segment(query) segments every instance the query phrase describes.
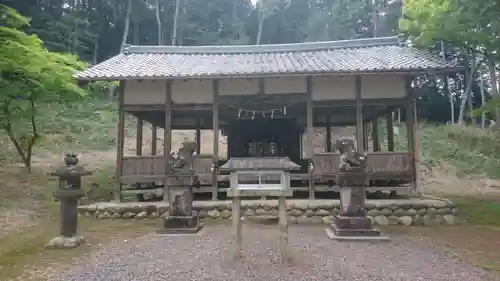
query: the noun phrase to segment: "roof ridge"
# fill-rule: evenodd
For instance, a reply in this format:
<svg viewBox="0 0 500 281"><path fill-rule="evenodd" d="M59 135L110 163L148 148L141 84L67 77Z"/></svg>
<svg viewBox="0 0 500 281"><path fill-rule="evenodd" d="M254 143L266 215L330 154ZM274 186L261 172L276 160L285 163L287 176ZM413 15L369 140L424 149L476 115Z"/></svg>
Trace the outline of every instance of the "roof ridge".
<svg viewBox="0 0 500 281"><path fill-rule="evenodd" d="M228 54L251 53L265 53L288 52L297 52L336 49L358 48L393 45L402 45L401 36L392 36L390 37L367 38L333 41L311 42L283 44L255 45L232 45L210 46L151 46L129 45L124 45L123 54L138 53L157 53L180 54Z"/></svg>

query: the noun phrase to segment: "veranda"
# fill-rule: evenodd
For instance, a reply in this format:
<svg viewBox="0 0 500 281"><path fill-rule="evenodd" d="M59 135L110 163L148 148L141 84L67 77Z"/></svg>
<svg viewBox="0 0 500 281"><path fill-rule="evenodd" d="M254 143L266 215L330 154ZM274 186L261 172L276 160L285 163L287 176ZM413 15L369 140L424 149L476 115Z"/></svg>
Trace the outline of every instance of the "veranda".
<svg viewBox="0 0 500 281"><path fill-rule="evenodd" d="M127 46L123 53L77 74L78 80L119 80L119 112L117 145L116 200L124 192L139 194L162 193L168 171L168 160L171 155L173 130L195 130L198 149L194 165L199 179L195 192L212 194L212 199L217 200L221 192L228 188L228 176L217 170L228 160L219 158L219 132L227 137L227 157L263 157L286 156L303 168L291 176L293 189L297 191L309 191L309 199L314 199L317 191L336 191L335 178L339 156L332 148L331 128L339 126L356 126L357 151L367 152L368 169L371 179L368 191L387 190L393 191L404 190L410 195L418 193L420 179L416 149L415 130L416 95L411 84L413 76L457 70L457 66L426 53L405 46L399 37L291 44L250 46L201 46L197 47L147 46ZM391 113L402 108L406 114L408 151L394 151L394 136ZM124 156L124 122L126 113L137 117L137 156ZM157 130L153 129L151 155L143 155L142 133L144 122L150 122L153 128L164 128L163 155L157 155ZM213 130L213 153L200 154L200 130ZM314 152L313 143L314 128L326 128L325 152ZM379 132L376 121L383 118L387 121L387 151L382 151L378 140ZM373 145L368 145L368 125L372 128Z"/></svg>

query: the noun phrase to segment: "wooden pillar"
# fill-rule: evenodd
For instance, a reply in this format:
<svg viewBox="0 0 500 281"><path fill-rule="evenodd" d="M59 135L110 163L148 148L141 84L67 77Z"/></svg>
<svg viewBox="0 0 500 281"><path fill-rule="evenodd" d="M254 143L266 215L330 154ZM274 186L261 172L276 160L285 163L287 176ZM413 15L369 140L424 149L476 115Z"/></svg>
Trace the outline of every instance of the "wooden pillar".
<svg viewBox="0 0 500 281"><path fill-rule="evenodd" d="M393 112L386 116L387 132L388 151L394 151L394 135Z"/></svg>
<svg viewBox="0 0 500 281"><path fill-rule="evenodd" d="M331 134L330 115L328 115L326 121L326 151L328 152L332 152L332 145Z"/></svg>
<svg viewBox="0 0 500 281"><path fill-rule="evenodd" d="M363 143L364 151L368 151L368 123L367 123L363 121Z"/></svg>
<svg viewBox="0 0 500 281"><path fill-rule="evenodd" d="M213 134L213 164L214 170L212 174L213 175L212 180L212 188L213 186L212 195L212 200L218 200L218 175L217 168L218 170L219 150L219 81L214 79L212 83L213 101L213 106L212 110L213 116L212 122Z"/></svg>
<svg viewBox="0 0 500 281"><path fill-rule="evenodd" d="M232 202L232 209L233 231L233 243L234 241L233 250L233 259L237 259L241 258L242 242L242 231L241 212L240 214L241 208L241 200L239 196L234 196Z"/></svg>
<svg viewBox="0 0 500 281"><path fill-rule="evenodd" d="M121 201L121 191L122 187L121 180L124 149L125 127L125 123L124 100L124 92L126 84L125 80L121 80L119 86L119 109L117 127L117 149L116 172L116 189L114 193L114 197L115 201Z"/></svg>
<svg viewBox="0 0 500 281"><path fill-rule="evenodd" d="M200 118L195 119L197 120L196 131L195 135L196 141L196 151L198 155L200 154L201 150L201 122Z"/></svg>
<svg viewBox="0 0 500 281"><path fill-rule="evenodd" d="M138 156L142 156L143 138L143 125L144 123L142 118L137 116L136 138L136 155Z"/></svg>
<svg viewBox="0 0 500 281"><path fill-rule="evenodd" d="M356 76L355 81L356 104L356 135L357 151L361 153L364 153L365 149L364 142L365 138L363 122L362 93L362 77L360 76Z"/></svg>
<svg viewBox="0 0 500 281"><path fill-rule="evenodd" d="M144 125L143 119L139 116L137 117L136 132L136 156L142 156L143 138L143 123ZM142 194L137 194L136 199L140 202L144 200L144 195ZM140 189L141 188L141 184L137 183L135 188Z"/></svg>
<svg viewBox="0 0 500 281"><path fill-rule="evenodd" d="M151 151L151 155L156 155L157 153L157 128L159 128L155 125L152 125L152 142Z"/></svg>
<svg viewBox="0 0 500 281"><path fill-rule="evenodd" d="M287 214L286 197L281 195L278 199L278 211L280 231L279 245L279 249L282 259L288 261L292 259L291 253L289 248L288 227Z"/></svg>
<svg viewBox="0 0 500 281"><path fill-rule="evenodd" d="M315 192L314 181L312 177L312 161L314 153L313 140L314 135L313 128L313 113L312 90L312 77L307 75L306 80L306 122L307 140L305 145L306 149L306 158L310 160L309 171L309 199L315 199Z"/></svg>
<svg viewBox="0 0 500 281"><path fill-rule="evenodd" d="M408 151L410 155L410 158L412 161L411 167L412 171L412 187L411 191L409 195L412 196L418 194L420 185L419 161L419 157L417 156L416 141L416 102L411 84L411 78L412 77L408 76L405 81L405 86L407 98L406 101L406 121L407 125L408 147Z"/></svg>
<svg viewBox="0 0 500 281"><path fill-rule="evenodd" d="M171 108L172 86L172 80L166 80L165 85L166 86L165 91L165 106L164 135L164 146L165 168L165 179L164 183L163 196L164 196L163 200L170 202L170 197L171 193L168 184L168 176L170 172L170 162L172 142L171 133Z"/></svg>
<svg viewBox="0 0 500 281"><path fill-rule="evenodd" d="M380 145L378 130L378 119L376 119L372 121L372 133L373 151L376 152L377 152L381 150Z"/></svg>

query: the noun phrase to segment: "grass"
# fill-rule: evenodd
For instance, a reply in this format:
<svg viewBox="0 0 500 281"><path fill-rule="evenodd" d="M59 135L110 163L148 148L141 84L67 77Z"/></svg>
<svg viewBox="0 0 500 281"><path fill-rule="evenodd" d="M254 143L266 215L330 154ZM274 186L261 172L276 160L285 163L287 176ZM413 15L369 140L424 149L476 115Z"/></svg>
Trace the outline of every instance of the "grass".
<svg viewBox="0 0 500 281"><path fill-rule="evenodd" d="M135 238L152 232L160 226L159 221L105 220L98 220L91 218L81 218L79 222L79 234L85 237L87 244L74 249L66 250L62 250L46 249L45 246L52 238L58 236L59 227L58 218L54 217L51 219L44 220L43 224L39 224L25 229L18 233L14 233L0 239L0 280L6 280L20 278L20 280L45 280L52 274L62 269L75 258L83 257L92 251L97 249L103 244L109 243L111 241L122 241Z"/></svg>

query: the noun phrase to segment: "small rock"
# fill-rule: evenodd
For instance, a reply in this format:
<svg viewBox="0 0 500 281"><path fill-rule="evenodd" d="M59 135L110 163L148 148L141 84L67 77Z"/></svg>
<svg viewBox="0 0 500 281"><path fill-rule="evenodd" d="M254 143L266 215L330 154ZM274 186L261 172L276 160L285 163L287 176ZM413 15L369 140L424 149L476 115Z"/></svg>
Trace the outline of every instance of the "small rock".
<svg viewBox="0 0 500 281"><path fill-rule="evenodd" d="M303 212L301 210L297 209L294 209L290 211L289 214L289 215L293 217L297 217L301 216Z"/></svg>
<svg viewBox="0 0 500 281"><path fill-rule="evenodd" d="M435 208L431 207L432 208L428 208L426 212L428 214L433 215L431 214L436 214L437 212L437 210Z"/></svg>
<svg viewBox="0 0 500 281"><path fill-rule="evenodd" d="M306 210L304 214L306 215L304 216L310 217L314 216L314 211L310 210Z"/></svg>
<svg viewBox="0 0 500 281"><path fill-rule="evenodd" d="M119 213L113 213L112 218L115 219L120 219L121 218L121 214Z"/></svg>
<svg viewBox="0 0 500 281"><path fill-rule="evenodd" d="M417 214L417 216L416 214L413 218L413 224L417 226L423 225L423 220L422 216Z"/></svg>
<svg viewBox="0 0 500 281"><path fill-rule="evenodd" d="M135 214L131 212L126 212L128 213L123 214L122 218L126 219L130 219L134 217L135 215Z"/></svg>
<svg viewBox="0 0 500 281"><path fill-rule="evenodd" d="M111 215L109 213L105 212L104 213L100 213L98 216L99 219L106 219L111 218Z"/></svg>
<svg viewBox="0 0 500 281"><path fill-rule="evenodd" d="M434 220L433 222L432 216L428 215L424 215L422 218L423 225L426 226L430 226L434 225Z"/></svg>
<svg viewBox="0 0 500 281"><path fill-rule="evenodd" d="M402 209L398 209L393 212L394 215L399 217L406 216L409 214L404 210Z"/></svg>
<svg viewBox="0 0 500 281"><path fill-rule="evenodd" d="M381 215L385 216L389 216L392 215L392 211L390 209L386 208L385 208L380 211Z"/></svg>
<svg viewBox="0 0 500 281"><path fill-rule="evenodd" d="M445 215L443 218L446 225L455 225L456 223L455 216L451 215Z"/></svg>
<svg viewBox="0 0 500 281"><path fill-rule="evenodd" d="M257 208L255 212L256 214L257 215L265 215L269 213L269 212L262 208L258 208L258 210Z"/></svg>
<svg viewBox="0 0 500 281"><path fill-rule="evenodd" d="M417 210L417 214L421 216L425 215L427 211L427 209L423 208Z"/></svg>
<svg viewBox="0 0 500 281"><path fill-rule="evenodd" d="M458 215L458 209L457 208L453 208L451 214L455 216Z"/></svg>
<svg viewBox="0 0 500 281"><path fill-rule="evenodd" d="M301 210L304 211L308 210L308 206L306 202L299 202L295 203L295 209Z"/></svg>
<svg viewBox="0 0 500 281"><path fill-rule="evenodd" d="M333 217L329 216L323 216L322 219L325 224L331 224L333 221Z"/></svg>
<svg viewBox="0 0 500 281"><path fill-rule="evenodd" d="M408 216L403 216L399 218L401 224L402 224L406 226L411 226L413 222L413 221L412 217Z"/></svg>
<svg viewBox="0 0 500 281"><path fill-rule="evenodd" d="M68 249L75 248L79 246L86 241L84 239L82 236L76 236L74 237L69 238L63 237L57 237L52 239L46 246L47 248L58 249Z"/></svg>
<svg viewBox="0 0 500 281"><path fill-rule="evenodd" d="M392 211L395 211L400 208L399 207L397 204L390 204L387 208Z"/></svg>
<svg viewBox="0 0 500 281"><path fill-rule="evenodd" d="M278 216L279 213L277 209L271 209L269 212L270 215L273 216Z"/></svg>
<svg viewBox="0 0 500 281"><path fill-rule="evenodd" d="M436 225L440 225L444 224L444 216L442 215L435 215L434 220L436 224Z"/></svg>
<svg viewBox="0 0 500 281"><path fill-rule="evenodd" d="M366 216L371 216L373 217L381 215L381 212L379 210L375 209L373 209L369 210L366 214L368 215Z"/></svg>
<svg viewBox="0 0 500 281"><path fill-rule="evenodd" d="M254 210L250 208L248 209L244 212L244 213L246 217L252 217L256 215L256 214L255 210Z"/></svg>
<svg viewBox="0 0 500 281"><path fill-rule="evenodd" d="M407 212L409 216L415 216L417 213L418 212L414 209L408 209Z"/></svg>
<svg viewBox="0 0 500 281"><path fill-rule="evenodd" d="M444 214L449 214L451 213L451 209L447 208L441 208L436 210L437 214L441 214L446 215Z"/></svg>
<svg viewBox="0 0 500 281"><path fill-rule="evenodd" d="M324 209L320 209L316 211L316 216L327 216L331 213L330 212Z"/></svg>
<svg viewBox="0 0 500 281"><path fill-rule="evenodd" d="M219 218L220 217L220 213L217 209L213 209L213 210L208 211L208 216L213 219Z"/></svg>
<svg viewBox="0 0 500 281"><path fill-rule="evenodd" d="M386 216L381 216L383 215L374 217L374 220L377 225L380 225L385 226L389 225L389 222Z"/></svg>
<svg viewBox="0 0 500 281"><path fill-rule="evenodd" d="M311 221L314 223L319 223L317 224L322 223L323 223L323 220L321 216L313 216L311 219Z"/></svg>
<svg viewBox="0 0 500 281"><path fill-rule="evenodd" d="M157 212L153 212L149 214L149 217L152 218L158 218L159 216Z"/></svg>
<svg viewBox="0 0 500 281"><path fill-rule="evenodd" d="M143 219L147 217L148 215L148 213L146 212L142 212L138 213L135 217L135 219Z"/></svg>
<svg viewBox="0 0 500 281"><path fill-rule="evenodd" d="M228 210L223 210L220 214L221 218L226 219L230 217L231 217L231 212Z"/></svg>
<svg viewBox="0 0 500 281"><path fill-rule="evenodd" d="M391 215L393 216L389 216L387 217L389 225L397 225L401 222L400 221L399 217L395 216Z"/></svg>

